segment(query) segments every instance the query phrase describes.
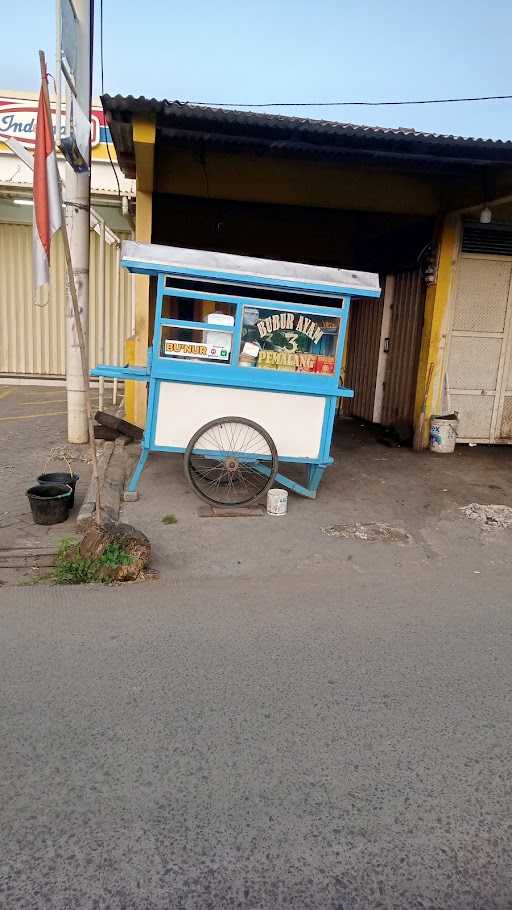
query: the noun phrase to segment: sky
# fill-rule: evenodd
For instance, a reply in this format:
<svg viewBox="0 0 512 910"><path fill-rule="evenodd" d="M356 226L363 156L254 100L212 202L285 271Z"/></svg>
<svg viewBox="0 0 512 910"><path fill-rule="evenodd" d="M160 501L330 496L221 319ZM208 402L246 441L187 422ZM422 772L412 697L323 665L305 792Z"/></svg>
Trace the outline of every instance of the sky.
<svg viewBox="0 0 512 910"><path fill-rule="evenodd" d="M104 87L106 92L221 104L229 102L248 105L272 102L358 100L371 101L506 94L512 94L512 3L508 0L422 0L223 0L144 0L104 0ZM278 107L274 113L391 127L412 127L424 131L512 140L512 100L393 108L327 107ZM38 89L38 48L46 50L49 70L53 72L55 48L55 4L46 0L28 0L9 4L9 41L3 40L0 58L0 89ZM94 94L100 94L99 39L99 0L96 0Z"/></svg>

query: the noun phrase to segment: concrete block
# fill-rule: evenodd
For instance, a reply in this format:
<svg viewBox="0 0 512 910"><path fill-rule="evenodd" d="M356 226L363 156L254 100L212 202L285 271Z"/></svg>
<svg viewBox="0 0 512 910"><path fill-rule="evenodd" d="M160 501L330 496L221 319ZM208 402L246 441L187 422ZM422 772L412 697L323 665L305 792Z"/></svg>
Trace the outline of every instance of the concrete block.
<svg viewBox="0 0 512 910"><path fill-rule="evenodd" d="M77 528L81 530L86 528L92 521L95 510L95 501L90 499L85 499L80 508L76 521Z"/></svg>

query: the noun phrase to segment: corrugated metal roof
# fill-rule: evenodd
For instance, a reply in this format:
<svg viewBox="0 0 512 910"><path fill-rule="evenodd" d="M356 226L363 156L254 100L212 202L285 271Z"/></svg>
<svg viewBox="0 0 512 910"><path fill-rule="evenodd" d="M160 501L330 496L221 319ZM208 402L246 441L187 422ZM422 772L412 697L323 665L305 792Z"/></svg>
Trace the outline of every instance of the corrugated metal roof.
<svg viewBox="0 0 512 910"><path fill-rule="evenodd" d="M196 148L235 153L245 152L254 155L287 158L295 157L319 161L369 163L435 173L459 173L484 166L503 166L509 168L512 164L512 141L469 138L420 132L406 128L385 128L202 106L143 97L103 95L102 101L115 146L119 164L127 177L135 177L135 160L131 122L135 114L153 114L157 119L157 142L160 147Z"/></svg>
<svg viewBox="0 0 512 910"><path fill-rule="evenodd" d="M154 113L162 124L166 120L201 124L202 128L208 125L215 125L218 132L231 132L233 127L254 133L262 130L282 133L288 138L304 137L311 134L320 135L325 139L338 137L360 139L372 139L410 143L417 142L435 145L507 150L512 152L512 141L498 140L423 132L410 128L389 128L254 112L194 105L185 102L162 100L140 96L102 95L104 111L116 117L138 113Z"/></svg>

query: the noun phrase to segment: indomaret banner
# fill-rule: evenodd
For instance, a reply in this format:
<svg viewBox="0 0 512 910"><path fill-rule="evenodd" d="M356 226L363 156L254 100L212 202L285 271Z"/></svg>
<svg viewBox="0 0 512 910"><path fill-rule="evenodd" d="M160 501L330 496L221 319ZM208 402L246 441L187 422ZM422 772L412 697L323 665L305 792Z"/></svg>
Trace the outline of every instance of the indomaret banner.
<svg viewBox="0 0 512 910"><path fill-rule="evenodd" d="M29 149L33 150L36 138L36 125L38 105L37 99L19 99L0 97L0 151L2 151L2 137L16 139ZM104 112L101 107L93 106L91 113L91 142L92 158L100 160L107 156L106 149L106 143L111 142L109 130L105 122ZM53 125L55 130L55 104L51 103ZM63 109L62 124L62 132L65 127Z"/></svg>

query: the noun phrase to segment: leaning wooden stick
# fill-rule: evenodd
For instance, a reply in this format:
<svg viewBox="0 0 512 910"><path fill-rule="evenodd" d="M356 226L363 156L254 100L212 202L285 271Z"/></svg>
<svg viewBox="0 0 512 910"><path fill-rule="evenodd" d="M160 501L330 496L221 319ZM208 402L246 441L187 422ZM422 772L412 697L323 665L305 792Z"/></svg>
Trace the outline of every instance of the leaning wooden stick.
<svg viewBox="0 0 512 910"><path fill-rule="evenodd" d="M98 461L94 433L94 427L90 394L89 371L85 341L79 308L78 297L74 277L66 221L63 217L61 227L66 266L74 317L74 323L80 350L84 389L84 393L88 425L89 441L92 461L93 479L95 486L96 511L95 518L96 525L100 527L102 523ZM44 52L39 51L42 86L46 112L54 145L50 103L48 89L46 64ZM58 184L59 202L62 212L62 188L60 174L58 173Z"/></svg>

